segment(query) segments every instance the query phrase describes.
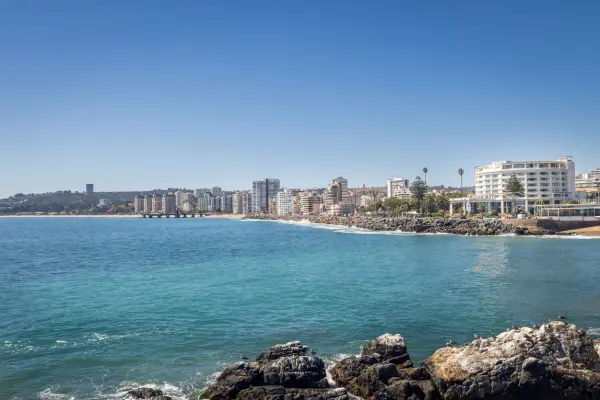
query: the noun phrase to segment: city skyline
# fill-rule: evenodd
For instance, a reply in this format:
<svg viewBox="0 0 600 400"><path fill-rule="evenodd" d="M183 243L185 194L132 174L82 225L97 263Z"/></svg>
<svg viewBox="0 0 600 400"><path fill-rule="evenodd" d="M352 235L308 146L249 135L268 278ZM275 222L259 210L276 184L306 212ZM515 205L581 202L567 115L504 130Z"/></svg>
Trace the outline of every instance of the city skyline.
<svg viewBox="0 0 600 400"><path fill-rule="evenodd" d="M0 65L0 171L0 198L16 193L79 188L84 181L112 191L171 186L244 187L258 177L274 174L292 187L318 187L323 180L342 174L358 185L377 186L391 177L416 178L426 166L430 185L458 185L457 168L465 169L464 181L472 181L474 167L492 161L551 158L570 154L583 172L600 167L594 143L600 126L596 105L600 103L600 83L596 78L600 57L594 50L600 30L595 17L600 9L599 3L529 2L524 3L434 2L426 4L402 2L350 3L341 1L297 3L269 1L230 4L182 1L166 5L116 2L60 2L6 3L0 15L0 35L11 40L0 41L3 61ZM146 163L173 160L173 166L140 173Z"/></svg>

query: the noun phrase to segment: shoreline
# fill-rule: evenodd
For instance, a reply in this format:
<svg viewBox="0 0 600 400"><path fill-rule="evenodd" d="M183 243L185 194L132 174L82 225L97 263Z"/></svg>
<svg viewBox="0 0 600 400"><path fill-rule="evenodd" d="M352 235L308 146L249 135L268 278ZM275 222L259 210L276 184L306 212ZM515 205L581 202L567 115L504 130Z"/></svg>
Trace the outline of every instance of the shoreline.
<svg viewBox="0 0 600 400"><path fill-rule="evenodd" d="M0 215L0 219L5 218L140 218L140 215L120 215L116 214L96 215L73 214L71 215Z"/></svg>
<svg viewBox="0 0 600 400"><path fill-rule="evenodd" d="M253 220L260 220L296 223L308 223L335 226L346 228L357 228L375 232L389 232L427 234L452 234L466 236L497 236L501 235L530 236L541 236L545 235L560 236L553 232L542 230L530 231L529 229L504 223L499 219L463 219L451 217L441 218L423 218L371 217L353 216L349 217L335 216L309 216L305 217L291 216L283 216L263 214L250 214L244 219Z"/></svg>

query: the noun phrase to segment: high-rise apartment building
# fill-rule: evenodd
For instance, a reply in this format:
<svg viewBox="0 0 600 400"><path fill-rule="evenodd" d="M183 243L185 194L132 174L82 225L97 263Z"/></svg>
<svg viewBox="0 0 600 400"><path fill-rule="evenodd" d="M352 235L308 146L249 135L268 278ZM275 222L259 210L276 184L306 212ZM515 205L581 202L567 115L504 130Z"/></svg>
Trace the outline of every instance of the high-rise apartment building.
<svg viewBox="0 0 600 400"><path fill-rule="evenodd" d="M190 212L193 210L196 199L192 192L175 192L175 201L177 208L186 212ZM178 197L177 193L180 193Z"/></svg>
<svg viewBox="0 0 600 400"><path fill-rule="evenodd" d="M222 188L216 186L211 189L211 191L212 195L216 197L218 196L222 196L223 195L222 190Z"/></svg>
<svg viewBox="0 0 600 400"><path fill-rule="evenodd" d="M182 208L182 196L184 192L180 191L176 191L175 193L174 191L175 201L175 206L178 208Z"/></svg>
<svg viewBox="0 0 600 400"><path fill-rule="evenodd" d="M199 211L202 212L206 212L210 211L210 197L205 195L203 196L198 198L197 201L197 206Z"/></svg>
<svg viewBox="0 0 600 400"><path fill-rule="evenodd" d="M315 192L307 191L300 193L300 208L303 215L310 215L315 213L315 206L319 203L318 196Z"/></svg>
<svg viewBox="0 0 600 400"><path fill-rule="evenodd" d="M232 213L232 196L230 195L224 195L226 196L221 196L221 206L220 211L223 213L228 213L228 214Z"/></svg>
<svg viewBox="0 0 600 400"><path fill-rule="evenodd" d="M269 210L269 204L268 199L272 198L279 192L280 188L280 183L279 179L268 178L262 181L254 181L252 189L252 212L267 212L271 211L275 212L275 210Z"/></svg>
<svg viewBox="0 0 600 400"><path fill-rule="evenodd" d="M348 180L342 177L338 177L333 179L332 184L337 185L339 189L338 189L340 193L340 202L343 197L344 197L348 195Z"/></svg>
<svg viewBox="0 0 600 400"><path fill-rule="evenodd" d="M232 210L233 214L247 214L251 212L251 207L252 197L249 191L241 191L236 193L232 197Z"/></svg>
<svg viewBox="0 0 600 400"><path fill-rule="evenodd" d="M144 201L143 212L146 213L152 213L153 196L147 195L145 196L144 197Z"/></svg>
<svg viewBox="0 0 600 400"><path fill-rule="evenodd" d="M165 214L174 214L175 212L175 195L172 193L168 193L163 195L162 200L162 212Z"/></svg>
<svg viewBox="0 0 600 400"><path fill-rule="evenodd" d="M411 196L410 188L408 179L398 178L392 178L387 180L387 197L394 197L406 200L410 200Z"/></svg>
<svg viewBox="0 0 600 400"><path fill-rule="evenodd" d="M285 189L277 193L276 198L276 209L277 215L291 215L293 210L293 194L291 190Z"/></svg>
<svg viewBox="0 0 600 400"><path fill-rule="evenodd" d="M86 194L93 194L94 192L94 185L92 184L86 184Z"/></svg>
<svg viewBox="0 0 600 400"><path fill-rule="evenodd" d="M145 211L144 210L145 198L141 196L137 195L134 199L134 209L136 214L140 214Z"/></svg>
<svg viewBox="0 0 600 400"><path fill-rule="evenodd" d="M210 196L209 198L208 196L209 202L209 211L214 212L220 212L221 210L221 206L222 200L221 196Z"/></svg>
<svg viewBox="0 0 600 400"><path fill-rule="evenodd" d="M162 198L162 196L155 194L152 198L152 213L156 213L154 214L160 213L163 211L162 208L163 203Z"/></svg>

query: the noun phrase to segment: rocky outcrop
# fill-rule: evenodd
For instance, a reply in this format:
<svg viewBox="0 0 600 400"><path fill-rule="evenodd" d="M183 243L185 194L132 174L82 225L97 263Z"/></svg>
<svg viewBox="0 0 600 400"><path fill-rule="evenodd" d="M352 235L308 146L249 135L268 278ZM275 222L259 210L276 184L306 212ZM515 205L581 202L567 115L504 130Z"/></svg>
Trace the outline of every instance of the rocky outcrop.
<svg viewBox="0 0 600 400"><path fill-rule="evenodd" d="M255 399L288 400L344 400L348 398L345 389L330 389L326 377L325 364L321 359L308 354L308 348L299 342L291 342L286 344L273 346L262 353L253 361L237 363L225 369L214 384L204 392L203 397L216 400L239 399L251 400Z"/></svg>
<svg viewBox="0 0 600 400"><path fill-rule="evenodd" d="M346 388L351 394L364 398L387 399L438 399L437 392L426 371L421 368L414 368L406 347L405 341L401 335L384 334L367 344L362 350L360 356L353 356L343 360L331 369L331 377L341 386Z"/></svg>
<svg viewBox="0 0 600 400"><path fill-rule="evenodd" d="M430 357L423 364L436 388L445 399L493 399L497 398L518 399L532 398L555 399L600 399L600 358L594 347L593 341L583 330L562 322L553 322L540 327L513 329L490 338L476 340L461 347L446 347L437 351Z"/></svg>
<svg viewBox="0 0 600 400"><path fill-rule="evenodd" d="M164 395L162 391L157 389L149 388L142 387L137 389L132 390L127 393L130 397L137 399L165 400L171 400L171 397Z"/></svg>
<svg viewBox="0 0 600 400"><path fill-rule="evenodd" d="M225 370L214 385L208 388L202 397L211 399L276 400L346 400L353 396L364 399L385 400L400 400L557 399L577 399L600 400L600 340L591 338L583 329L578 329L573 325L560 321L532 327L516 328L488 338L481 338L461 346L449 346L439 349L419 366L414 366L401 335L385 334L366 344L360 355L346 358L331 368L331 377L339 387L330 387L325 377L325 366L319 358L307 355L307 347L295 342L274 346L266 350L253 361L234 364Z"/></svg>
<svg viewBox="0 0 600 400"><path fill-rule="evenodd" d="M549 231L539 230L533 233L526 228L516 227L512 225L503 223L501 219L495 218L482 219L478 218L467 219L455 218L403 218L354 216L350 217L319 215L302 217L298 216L284 216L261 214L249 214L247 219L301 221L306 220L312 223L327 224L367 229L375 231L394 231L424 233L443 233L467 235L478 235L482 236L489 235L512 234L520 235L533 234L549 234Z"/></svg>

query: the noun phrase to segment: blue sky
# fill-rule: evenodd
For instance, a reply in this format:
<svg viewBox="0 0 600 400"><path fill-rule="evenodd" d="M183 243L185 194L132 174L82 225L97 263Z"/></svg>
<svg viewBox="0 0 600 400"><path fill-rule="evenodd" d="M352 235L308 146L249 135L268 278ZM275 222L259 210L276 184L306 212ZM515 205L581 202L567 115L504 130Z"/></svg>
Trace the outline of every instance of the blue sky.
<svg viewBox="0 0 600 400"><path fill-rule="evenodd" d="M390 177L414 178L427 165L431 184L459 185L457 168L465 168L465 184L472 181L474 166L498 160L551 159L561 155L573 155L579 172L600 166L600 23L600 3L555 1L286 1L21 1L0 2L0 195L84 188L86 183L94 183L97 190L136 190L172 187L206 187L218 185L228 189L249 187L254 179L277 176L286 187L323 186L339 174L348 178L350 186L381 185Z"/></svg>

